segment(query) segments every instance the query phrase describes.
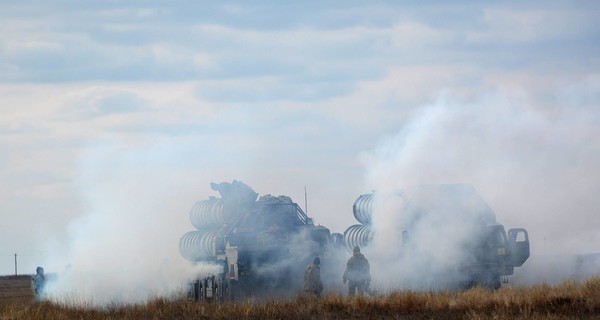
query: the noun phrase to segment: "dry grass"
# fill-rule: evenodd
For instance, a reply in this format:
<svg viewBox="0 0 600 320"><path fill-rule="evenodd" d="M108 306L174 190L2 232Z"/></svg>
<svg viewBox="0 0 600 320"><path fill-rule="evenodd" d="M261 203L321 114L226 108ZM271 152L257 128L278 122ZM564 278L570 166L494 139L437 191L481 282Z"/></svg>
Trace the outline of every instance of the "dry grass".
<svg viewBox="0 0 600 320"><path fill-rule="evenodd" d="M568 282L556 286L540 285L528 288L519 288L505 287L495 292L477 288L462 292L414 292L410 291L396 292L376 297L357 297L351 298L339 295L330 295L321 299L301 297L292 300L259 302L251 301L232 303L197 303L179 300L156 299L144 305L115 305L101 309L94 309L83 307L68 307L49 302L29 304L8 304L0 305L0 319L195 319L565 319L600 318L600 278L592 278L582 283Z"/></svg>

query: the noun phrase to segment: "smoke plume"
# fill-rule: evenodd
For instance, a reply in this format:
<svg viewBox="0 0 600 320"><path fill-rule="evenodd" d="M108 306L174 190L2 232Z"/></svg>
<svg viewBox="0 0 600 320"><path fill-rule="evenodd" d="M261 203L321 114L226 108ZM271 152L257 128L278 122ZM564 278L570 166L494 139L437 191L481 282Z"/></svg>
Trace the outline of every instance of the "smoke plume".
<svg viewBox="0 0 600 320"><path fill-rule="evenodd" d="M154 146L134 147L116 143L86 150L81 157L78 184L85 202L85 214L72 221L69 225L68 243L61 245L54 243L53 247L47 248L48 260L42 265L51 272L46 290L46 297L61 303L83 305L94 307L110 304L138 303L154 297L168 297L183 293L188 280L203 274L219 272L218 267L206 265L193 266L180 257L177 246L179 238L185 229L186 215L191 201L186 200L185 193L194 189L180 186L185 180L177 182L178 175L171 176L169 172L156 165L157 159L164 156Z"/></svg>
<svg viewBox="0 0 600 320"><path fill-rule="evenodd" d="M600 240L596 228L600 204L596 195L600 173L596 163L600 154L600 133L597 126L598 113L593 106L567 104L553 108L542 108L530 105L528 100L522 97L507 97L500 94L491 94L472 104L459 103L446 96L433 105L425 108L400 132L363 157L367 167L367 190L376 190L381 195L388 195L416 185L466 183L473 185L496 213L497 221L507 227L523 227L529 229L533 261L538 261L537 255L557 255L566 259L575 259L575 254L600 252ZM369 250L378 282L398 287L406 284L408 279L430 279L432 269L443 270L463 258L460 251L461 244L466 240L460 237L470 233L468 221L454 220L450 214L445 221L419 221L420 234L412 236L411 241L423 246L430 254L427 258L409 265L400 256L404 251L400 235L407 218L399 214L404 204L387 201L376 210L373 223L376 234L373 247ZM575 271L564 269L576 262L565 262L561 272L553 272L558 282ZM523 277L517 267L514 278L524 283ZM532 281L547 281L539 277ZM535 269L528 274L537 274Z"/></svg>

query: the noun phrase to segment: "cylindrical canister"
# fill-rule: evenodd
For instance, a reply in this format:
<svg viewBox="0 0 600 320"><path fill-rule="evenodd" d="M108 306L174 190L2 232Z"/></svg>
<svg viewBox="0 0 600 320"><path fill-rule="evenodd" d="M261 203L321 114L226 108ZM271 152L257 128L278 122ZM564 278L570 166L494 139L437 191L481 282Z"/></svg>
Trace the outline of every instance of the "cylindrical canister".
<svg viewBox="0 0 600 320"><path fill-rule="evenodd" d="M357 221L361 223L366 225L370 225L372 221L372 214L375 203L375 194L364 194L359 196L355 202L353 206L353 214Z"/></svg>
<svg viewBox="0 0 600 320"><path fill-rule="evenodd" d="M343 238L347 248L351 249L356 246L363 247L367 246L372 240L375 234L375 232L367 226L359 224L355 225L351 225L344 233Z"/></svg>
<svg viewBox="0 0 600 320"><path fill-rule="evenodd" d="M216 256L216 243L217 231L211 231L205 232L203 231L190 231L183 235L179 243L179 250L181 255L186 259L193 262L205 260Z"/></svg>
<svg viewBox="0 0 600 320"><path fill-rule="evenodd" d="M213 228L221 226L226 222L223 215L223 202L221 198L212 197L206 200L197 201L191 209L190 214L190 220L192 224L195 227L200 230L209 228Z"/></svg>

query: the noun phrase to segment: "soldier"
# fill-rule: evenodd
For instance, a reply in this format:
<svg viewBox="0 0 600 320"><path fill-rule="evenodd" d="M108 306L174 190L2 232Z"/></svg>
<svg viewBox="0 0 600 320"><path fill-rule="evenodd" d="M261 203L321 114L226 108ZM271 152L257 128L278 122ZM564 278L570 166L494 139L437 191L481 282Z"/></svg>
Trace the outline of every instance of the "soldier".
<svg viewBox="0 0 600 320"><path fill-rule="evenodd" d="M355 246L353 250L353 256L349 258L346 269L343 275L343 282L345 285L348 281L349 295L352 296L354 295L356 290L361 294L367 290L371 279L370 274L370 267L368 261L362 253L361 255L359 246Z"/></svg>
<svg viewBox="0 0 600 320"><path fill-rule="evenodd" d="M41 267L37 267L36 270L36 274L33 278L34 289L36 298L39 299L42 297L43 291L45 284L45 280L44 269Z"/></svg>
<svg viewBox="0 0 600 320"><path fill-rule="evenodd" d="M316 257L313 262L307 266L304 272L304 290L307 294L317 296L315 297L320 297L323 290L323 286L320 275L320 258Z"/></svg>

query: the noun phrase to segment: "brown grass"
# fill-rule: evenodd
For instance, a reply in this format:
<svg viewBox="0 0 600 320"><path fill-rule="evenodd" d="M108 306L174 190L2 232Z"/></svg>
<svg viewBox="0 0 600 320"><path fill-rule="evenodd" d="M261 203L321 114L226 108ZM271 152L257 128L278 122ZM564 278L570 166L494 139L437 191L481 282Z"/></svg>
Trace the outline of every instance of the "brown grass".
<svg viewBox="0 0 600 320"><path fill-rule="evenodd" d="M329 295L321 299L300 296L291 300L258 302L252 301L229 303L198 303L181 300L156 299L144 305L115 305L101 309L66 306L48 302L28 304L0 304L0 319L194 319L579 319L600 318L600 277L588 279L584 282L566 282L556 286L540 285L528 288L514 288L507 286L495 292L491 292L481 288L477 288L462 292L418 292L408 291L396 292L376 297L349 297L338 295Z"/></svg>

